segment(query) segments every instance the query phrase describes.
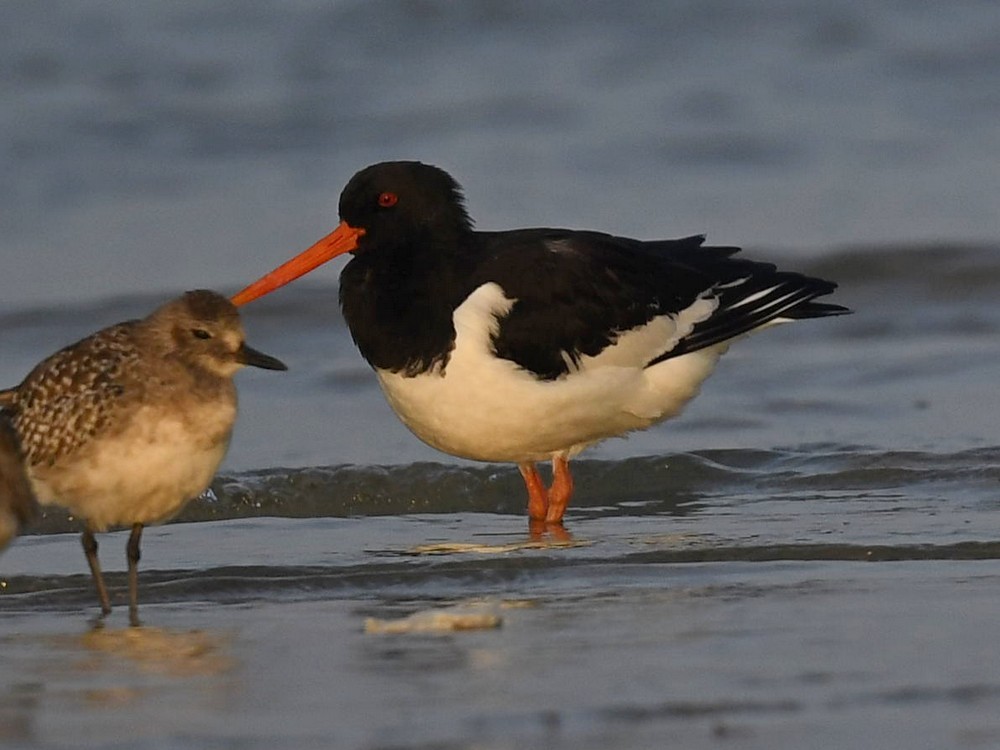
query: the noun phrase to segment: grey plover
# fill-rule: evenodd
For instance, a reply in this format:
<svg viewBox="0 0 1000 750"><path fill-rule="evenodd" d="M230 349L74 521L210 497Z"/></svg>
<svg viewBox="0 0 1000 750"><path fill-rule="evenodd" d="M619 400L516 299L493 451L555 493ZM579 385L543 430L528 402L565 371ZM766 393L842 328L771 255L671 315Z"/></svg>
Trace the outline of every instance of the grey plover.
<svg viewBox="0 0 1000 750"><path fill-rule="evenodd" d="M282 362L247 346L237 309L224 297L211 291L197 289L163 305L147 317L110 326L50 356L34 368L19 386L0 392L0 404L8 413L20 439L31 483L40 503L62 505L84 522L82 542L104 615L112 610L99 565L95 533L116 526L132 527L127 547L130 617L137 624L137 570L143 526L170 519L208 486L226 452L237 412L237 394L231 377L245 365L274 370L287 369Z"/></svg>
<svg viewBox="0 0 1000 750"><path fill-rule="evenodd" d="M0 411L0 550L2 550L19 531L22 526L36 514L37 507L31 485L27 475L19 440L9 418Z"/></svg>

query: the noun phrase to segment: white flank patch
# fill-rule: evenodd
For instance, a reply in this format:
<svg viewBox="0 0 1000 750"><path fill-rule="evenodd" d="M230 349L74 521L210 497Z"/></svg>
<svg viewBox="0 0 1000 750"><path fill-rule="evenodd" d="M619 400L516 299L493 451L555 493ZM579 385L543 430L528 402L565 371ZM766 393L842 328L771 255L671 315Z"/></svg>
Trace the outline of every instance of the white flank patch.
<svg viewBox="0 0 1000 750"><path fill-rule="evenodd" d="M645 367L651 360L674 349L681 340L690 334L696 324L708 319L718 307L718 299L712 296L701 296L688 307L675 314L656 317L643 325L619 334L615 342L593 357L585 356L581 358L580 371L604 366Z"/></svg>
<svg viewBox="0 0 1000 750"><path fill-rule="evenodd" d="M726 347L721 345L671 359L647 369L646 363L675 346L697 323L711 315L718 303L713 297L703 297L676 315L659 317L642 326L620 335L616 343L594 357L582 357L579 367L555 381L542 381L512 362L497 358L491 343L501 320L514 304L494 282L477 288L452 315L456 331L455 347L445 369L411 377L379 370L377 374L387 399L404 423L423 441L449 454L487 461L539 461L560 453L573 454L595 442L648 426L676 414L694 396Z"/></svg>

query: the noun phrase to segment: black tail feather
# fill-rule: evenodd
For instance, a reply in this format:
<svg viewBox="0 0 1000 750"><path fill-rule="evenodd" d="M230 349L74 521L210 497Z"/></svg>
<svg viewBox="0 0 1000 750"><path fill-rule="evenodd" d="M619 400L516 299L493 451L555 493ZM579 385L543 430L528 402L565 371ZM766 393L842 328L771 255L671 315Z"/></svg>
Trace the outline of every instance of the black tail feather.
<svg viewBox="0 0 1000 750"><path fill-rule="evenodd" d="M717 285L713 292L720 302L712 316L699 323L673 348L650 361L648 366L727 341L774 321L824 317L851 313L850 309L834 304L813 302L815 298L832 293L837 288L835 283L794 273L774 271L772 265L749 263L755 273L729 283Z"/></svg>
<svg viewBox="0 0 1000 750"><path fill-rule="evenodd" d="M797 307L787 312L784 317L795 320L826 317L850 314L854 312L849 308L839 305L828 303L808 302Z"/></svg>

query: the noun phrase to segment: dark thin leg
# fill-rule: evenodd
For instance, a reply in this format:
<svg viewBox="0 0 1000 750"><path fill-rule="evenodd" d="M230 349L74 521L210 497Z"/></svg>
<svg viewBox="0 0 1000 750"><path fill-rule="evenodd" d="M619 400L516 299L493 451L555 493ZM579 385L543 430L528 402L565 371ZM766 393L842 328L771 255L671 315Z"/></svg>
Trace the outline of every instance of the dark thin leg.
<svg viewBox="0 0 1000 750"><path fill-rule="evenodd" d="M134 524L128 541L127 548L129 592L129 605L130 625L135 626L141 625L138 618L138 575L137 566L141 556L140 551L140 542L143 529L142 524Z"/></svg>
<svg viewBox="0 0 1000 750"><path fill-rule="evenodd" d="M86 526L81 537L82 546L96 587L103 615L111 613L111 607L106 587L103 579L97 554L98 550L98 544L92 530Z"/></svg>

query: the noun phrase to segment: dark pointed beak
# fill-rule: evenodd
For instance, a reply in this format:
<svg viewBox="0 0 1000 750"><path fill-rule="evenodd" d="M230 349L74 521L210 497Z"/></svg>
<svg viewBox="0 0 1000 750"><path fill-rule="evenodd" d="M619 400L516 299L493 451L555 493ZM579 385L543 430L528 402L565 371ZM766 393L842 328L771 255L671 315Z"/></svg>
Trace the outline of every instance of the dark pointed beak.
<svg viewBox="0 0 1000 750"><path fill-rule="evenodd" d="M284 371L288 369L286 365L278 359L265 354L249 346L244 343L237 353L237 361L242 364L268 370Z"/></svg>

